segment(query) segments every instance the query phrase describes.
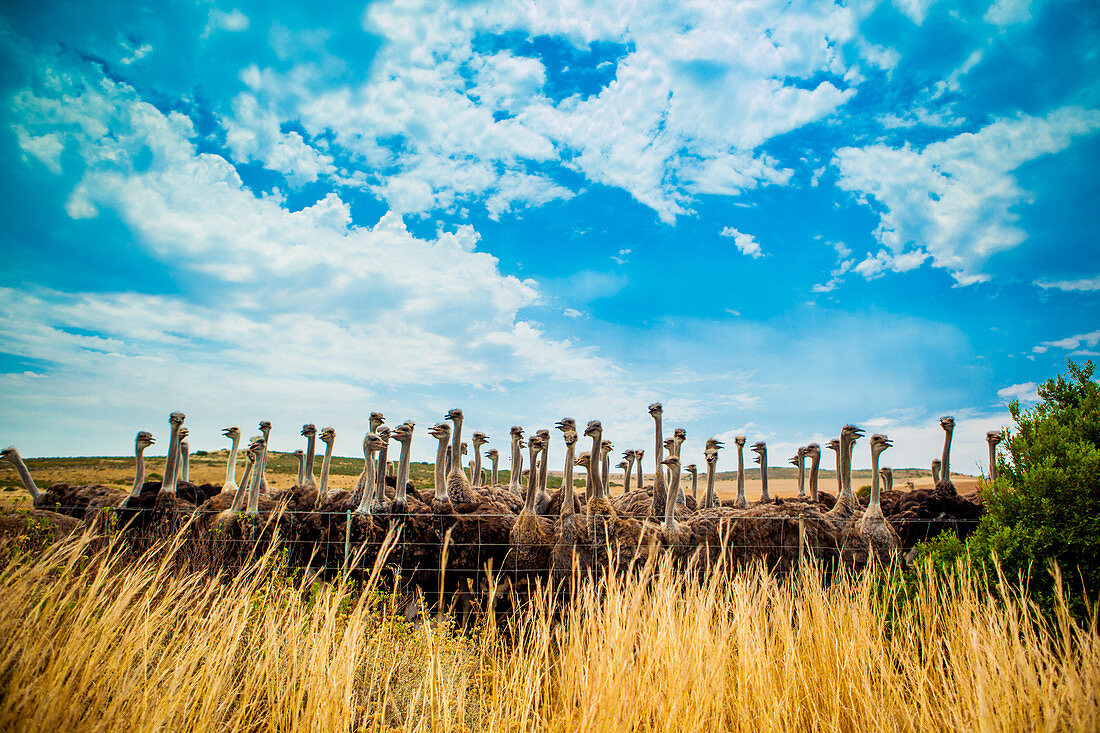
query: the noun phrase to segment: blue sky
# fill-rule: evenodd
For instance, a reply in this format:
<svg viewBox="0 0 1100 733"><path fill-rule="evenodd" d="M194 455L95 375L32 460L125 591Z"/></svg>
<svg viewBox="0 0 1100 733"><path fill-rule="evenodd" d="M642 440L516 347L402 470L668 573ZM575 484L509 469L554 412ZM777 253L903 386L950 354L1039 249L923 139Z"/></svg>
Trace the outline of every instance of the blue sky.
<svg viewBox="0 0 1100 733"><path fill-rule="evenodd" d="M1091 2L752 2L534 3L402 0L303 8L275 3L24 3L0 9L0 163L7 174L1 217L0 437L31 455L125 453L137 428L165 436L168 411L187 411L194 448L218 449L220 427L271 419L275 449L293 449L303 422L336 427L338 454L356 455L370 410L417 422L416 456L431 455L425 428L456 405L501 448L513 422L535 430L565 415L600 420L618 448L649 446L648 402L664 401L668 426L686 426L692 457L710 435L768 440L772 464L851 421L893 437L892 465L926 465L939 448L941 413L958 418L955 467L972 472L984 458L984 431L1007 422L1006 401L1034 399L1034 384L1100 350L1100 176L1100 7Z"/></svg>

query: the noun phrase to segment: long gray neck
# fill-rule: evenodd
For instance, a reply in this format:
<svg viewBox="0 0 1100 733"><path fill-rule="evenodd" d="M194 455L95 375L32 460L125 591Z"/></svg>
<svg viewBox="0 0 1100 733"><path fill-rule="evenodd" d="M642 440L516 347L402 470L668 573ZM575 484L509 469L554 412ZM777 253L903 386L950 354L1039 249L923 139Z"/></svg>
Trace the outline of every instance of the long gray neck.
<svg viewBox="0 0 1100 733"><path fill-rule="evenodd" d="M266 453L269 440L270 428L266 428L260 432L262 432L264 439L264 453L265 459L262 465L258 466L255 470L259 474L260 480L260 487L265 490L267 489L266 472Z"/></svg>
<svg viewBox="0 0 1100 733"><path fill-rule="evenodd" d="M475 444L474 451L474 458L472 470L472 481L473 485L481 485L481 457L480 446Z"/></svg>
<svg viewBox="0 0 1100 733"><path fill-rule="evenodd" d="M662 415L659 413L654 416L655 422L655 464L656 468L655 473L655 492L665 487L663 459L664 458L663 451L664 450L662 428Z"/></svg>
<svg viewBox="0 0 1100 733"><path fill-rule="evenodd" d="M374 483L375 467L375 462L373 456L373 449L368 448L368 457L366 461L364 471L366 475L366 488L363 493L356 511L361 514L369 513L369 508L373 499L372 492L372 487Z"/></svg>
<svg viewBox="0 0 1100 733"><path fill-rule="evenodd" d="M247 513L253 515L258 514L259 497L261 485L267 458L267 448L266 443L260 448L260 455L257 457L256 466L249 493Z"/></svg>
<svg viewBox="0 0 1100 733"><path fill-rule="evenodd" d="M254 459L246 462L240 486L236 491L233 502L229 510L231 513L238 513L244 508L246 496L251 492L250 482L254 469Z"/></svg>
<svg viewBox="0 0 1100 733"><path fill-rule="evenodd" d="M494 454L491 458L491 474L490 485L495 486L499 484L499 473L498 469L499 459L499 454Z"/></svg>
<svg viewBox="0 0 1100 733"><path fill-rule="evenodd" d="M160 491L174 494L176 490L176 469L178 464L180 447L180 425L172 421L171 428L170 442L167 453L164 475Z"/></svg>
<svg viewBox="0 0 1100 733"><path fill-rule="evenodd" d="M637 459L637 474L638 488L641 489L644 487L644 470L643 463L642 459Z"/></svg>
<svg viewBox="0 0 1100 733"><path fill-rule="evenodd" d="M697 490L698 476L697 471L691 474L692 478L692 496L697 502Z"/></svg>
<svg viewBox="0 0 1100 733"><path fill-rule="evenodd" d="M626 460L627 462L627 466L624 472L624 494L628 494L631 489L631 481L633 469L633 458L628 457Z"/></svg>
<svg viewBox="0 0 1100 733"><path fill-rule="evenodd" d="M130 496L135 498L139 496L145 480L145 469L143 455L146 446L138 444L135 448L136 463L135 468L135 477Z"/></svg>
<svg viewBox="0 0 1100 733"><path fill-rule="evenodd" d="M389 440L384 440L381 448L379 452L378 464L378 470L376 478L376 498L377 502L382 502L385 498L385 481L387 466L387 460Z"/></svg>
<svg viewBox="0 0 1100 733"><path fill-rule="evenodd" d="M850 471L850 466L851 452L854 445L854 441L846 437L842 437L840 447L839 459L841 480L840 481L840 493L838 500L842 497L848 499L855 497L851 490Z"/></svg>
<svg viewBox="0 0 1100 733"><path fill-rule="evenodd" d="M940 479L940 472L939 467L934 461L931 467L931 471L934 485L939 483Z"/></svg>
<svg viewBox="0 0 1100 733"><path fill-rule="evenodd" d="M36 505L43 499L44 495L38 488L23 460L16 450L13 447L9 459L15 468L22 482L25 489L31 496L33 501Z"/></svg>
<svg viewBox="0 0 1100 733"><path fill-rule="evenodd" d="M181 477L182 481L189 483L189 444L185 441L181 441Z"/></svg>
<svg viewBox="0 0 1100 733"><path fill-rule="evenodd" d="M602 489L602 480L600 474L600 460L599 456L602 448L602 431L597 429L592 436L593 444L589 459L590 468L589 473L591 477L591 491L590 498L601 495Z"/></svg>
<svg viewBox="0 0 1100 733"><path fill-rule="evenodd" d="M232 437L232 443L229 458L227 463L226 480L223 490L235 490L236 486L235 475L236 465L238 454L240 435L236 435Z"/></svg>
<svg viewBox="0 0 1100 733"><path fill-rule="evenodd" d="M304 486L305 478L305 466L306 458L305 453L300 453L296 456L298 463L298 467L297 486Z"/></svg>
<svg viewBox="0 0 1100 733"><path fill-rule="evenodd" d="M805 489L805 457L802 455L797 456L798 466L798 485L799 489L798 498L805 498L806 494Z"/></svg>
<svg viewBox="0 0 1100 733"><path fill-rule="evenodd" d="M303 479L306 483L299 481L299 485L303 486L314 483L313 475L313 471L315 456L315 450L316 432L307 435L307 447L305 459L304 474Z"/></svg>
<svg viewBox="0 0 1100 733"><path fill-rule="evenodd" d="M997 477L996 472L996 445L991 441L988 442L989 450L989 472L990 482L995 482Z"/></svg>
<svg viewBox="0 0 1100 733"><path fill-rule="evenodd" d="M610 497L610 453L608 452L603 455L601 470L602 474L602 496L606 497Z"/></svg>
<svg viewBox="0 0 1100 733"><path fill-rule="evenodd" d="M810 500L813 502L818 502L818 481L820 458L820 452L816 452L811 455L811 465L809 481Z"/></svg>
<svg viewBox="0 0 1100 733"><path fill-rule="evenodd" d="M704 505L705 508L713 508L716 504L715 486L716 478L716 461L707 461L707 484Z"/></svg>
<svg viewBox="0 0 1100 733"><path fill-rule="evenodd" d="M518 436L513 436L513 442L510 481L509 487L519 494L521 485L520 480L523 468L522 451L520 447L520 440Z"/></svg>
<svg viewBox="0 0 1100 733"><path fill-rule="evenodd" d="M320 478L320 483L318 489L318 504L328 498L327 494L331 462L331 457L333 449L333 443L327 442L324 456L322 462Z"/></svg>
<svg viewBox="0 0 1100 733"><path fill-rule="evenodd" d="M947 428L945 431L945 439L942 453L940 470L943 481L950 481L950 471L949 466L951 442L952 438L953 428Z"/></svg>
<svg viewBox="0 0 1100 733"><path fill-rule="evenodd" d="M445 462L449 454L448 447L448 443L444 440L439 440L436 459L434 469L435 499L441 500L446 498Z"/></svg>
<svg viewBox="0 0 1100 733"><path fill-rule="evenodd" d="M836 474L838 495L838 499L843 493L843 468L842 451L840 447L835 449L836 457Z"/></svg>
<svg viewBox="0 0 1100 733"><path fill-rule="evenodd" d="M539 487L541 491L545 491L547 489L548 481L548 462L549 440L548 440L540 452L539 483Z"/></svg>
<svg viewBox="0 0 1100 733"><path fill-rule="evenodd" d="M453 421L453 429L450 470L452 475L462 475L461 442L462 418L455 418Z"/></svg>
<svg viewBox="0 0 1100 733"><path fill-rule="evenodd" d="M864 512L864 517L878 518L883 516L881 511L880 494L879 463L879 458L880 452L872 448L871 459L872 483L870 497L868 505Z"/></svg>
<svg viewBox="0 0 1100 733"><path fill-rule="evenodd" d="M407 485L410 467L410 453L411 439L406 441L401 441L399 462L396 479L395 500L403 503L406 501Z"/></svg>
<svg viewBox="0 0 1100 733"><path fill-rule="evenodd" d="M530 455L531 467L528 473L528 482L523 511L531 514L535 513L535 505L538 487L538 472L535 466L538 454L540 449L536 447L530 447Z"/></svg>
<svg viewBox="0 0 1100 733"><path fill-rule="evenodd" d="M737 484L737 497L739 506L744 506L746 502L745 487L745 474L743 448L742 444L737 444L737 457L738 461Z"/></svg>
<svg viewBox="0 0 1100 733"><path fill-rule="evenodd" d="M670 531L674 529L675 525L674 511L680 483L680 469L678 464L672 471L671 485L666 493L664 513L664 526L665 530Z"/></svg>
<svg viewBox="0 0 1100 733"><path fill-rule="evenodd" d="M768 485L767 453L765 449L760 452L760 461L761 483L762 487L761 496L761 502L764 503L770 502L770 497Z"/></svg>
<svg viewBox="0 0 1100 733"><path fill-rule="evenodd" d="M565 464L563 472L562 495L562 500L560 510L560 516L563 518L574 514L574 498L575 494L573 484L575 444L566 443L566 453Z"/></svg>

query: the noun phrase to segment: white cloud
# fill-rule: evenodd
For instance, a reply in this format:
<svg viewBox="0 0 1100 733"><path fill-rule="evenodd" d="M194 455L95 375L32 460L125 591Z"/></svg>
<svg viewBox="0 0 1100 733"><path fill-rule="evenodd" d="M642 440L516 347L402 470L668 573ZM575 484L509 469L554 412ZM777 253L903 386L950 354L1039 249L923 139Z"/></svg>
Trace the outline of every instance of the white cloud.
<svg viewBox="0 0 1100 733"><path fill-rule="evenodd" d="M1034 347L1032 351L1039 354L1044 353L1051 348L1056 348L1066 350L1074 350L1079 349L1083 345L1092 348L1100 344L1100 330L1089 333L1076 335L1058 340L1043 342L1039 345Z"/></svg>
<svg viewBox="0 0 1100 733"><path fill-rule="evenodd" d="M618 250L618 255L612 255L611 258L616 264L621 265L625 264L629 260L629 256L631 253L631 249L627 248Z"/></svg>
<svg viewBox="0 0 1100 733"><path fill-rule="evenodd" d="M1021 116L996 121L974 133L964 133L918 150L907 144L899 149L881 143L862 148L839 148L833 161L840 173L838 186L876 200L881 207L879 226L874 235L885 248L861 270L867 277L886 269L907 270L929 257L935 267L947 269L960 286L988 280L981 267L995 253L1013 248L1025 240L1027 234L1016 226L1018 215L1012 208L1027 200L1028 193L1020 188L1011 172L1027 161L1066 149L1075 137L1100 130L1100 111L1065 107L1042 117Z"/></svg>
<svg viewBox="0 0 1100 733"><path fill-rule="evenodd" d="M935 0L894 0L894 6L916 24L921 25L927 14L929 8L934 4Z"/></svg>
<svg viewBox="0 0 1100 733"><path fill-rule="evenodd" d="M1041 280L1035 281L1035 285L1045 289L1054 289L1066 291L1080 291L1091 292L1100 290L1100 276L1095 277L1085 278L1073 280L1059 280L1055 281Z"/></svg>
<svg viewBox="0 0 1100 733"><path fill-rule="evenodd" d="M752 235L740 232L732 227L727 226L720 232L720 236L733 238L735 246L741 253L754 259L765 256L759 244Z"/></svg>
<svg viewBox="0 0 1100 733"><path fill-rule="evenodd" d="M227 12L215 8L210 10L208 21L203 37L207 37L215 30L224 30L232 32L240 32L248 29L250 25L250 21L248 17L237 8Z"/></svg>
<svg viewBox="0 0 1100 733"><path fill-rule="evenodd" d="M580 318L583 314L582 312L576 309L572 308L565 308L563 311L563 315L569 318Z"/></svg>
<svg viewBox="0 0 1100 733"><path fill-rule="evenodd" d="M336 172L332 157L317 150L307 144L297 131L281 132L279 118L270 110L261 109L254 94L242 93L233 100L233 115L223 118L222 122L226 129L226 143L238 161L259 161L269 168L284 173L292 184L296 185L316 181L319 175L331 175Z"/></svg>
<svg viewBox="0 0 1100 733"><path fill-rule="evenodd" d="M1006 403L1016 399L1026 403L1036 402L1038 398L1036 391L1037 384L1033 382L1026 382L1009 386L998 390L997 395Z"/></svg>
<svg viewBox="0 0 1100 733"><path fill-rule="evenodd" d="M1009 25L1027 22L1032 16L1032 0L994 0L983 17L985 21L1003 28Z"/></svg>

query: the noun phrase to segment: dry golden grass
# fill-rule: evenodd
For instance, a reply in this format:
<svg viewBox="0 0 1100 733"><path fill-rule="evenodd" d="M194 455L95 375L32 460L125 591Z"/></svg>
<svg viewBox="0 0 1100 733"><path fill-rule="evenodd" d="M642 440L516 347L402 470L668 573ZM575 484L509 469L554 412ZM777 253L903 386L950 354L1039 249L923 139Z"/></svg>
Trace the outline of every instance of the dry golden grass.
<svg viewBox="0 0 1100 733"><path fill-rule="evenodd" d="M1095 625L1082 631L1064 616L1044 622L1018 594L999 601L966 576L943 586L922 579L911 601L902 603L901 584L877 584L869 577L839 579L826 587L811 570L782 580L760 570L701 582L669 567L649 568L643 577L611 577L581 584L570 600L540 591L517 613L464 634L442 625L413 628L394 615L388 601L365 582L306 585L281 575L269 554L229 581L183 567L168 549L128 560L117 547L87 537L33 554L8 552L0 569L0 634L7 642L0 654L0 728L7 730L259 730L718 731L829 730L1095 730L1100 716L1100 644Z"/></svg>

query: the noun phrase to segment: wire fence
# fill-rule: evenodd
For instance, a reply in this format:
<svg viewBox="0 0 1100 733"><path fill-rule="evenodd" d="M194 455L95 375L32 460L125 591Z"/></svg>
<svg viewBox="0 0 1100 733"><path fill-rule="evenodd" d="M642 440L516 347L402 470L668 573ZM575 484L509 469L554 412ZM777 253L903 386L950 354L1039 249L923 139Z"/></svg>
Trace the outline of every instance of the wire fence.
<svg viewBox="0 0 1100 733"><path fill-rule="evenodd" d="M175 537L190 565L225 572L237 571L265 553L275 553L287 571L318 579L373 577L394 592L422 595L433 606L465 594L483 599L538 582L566 581L577 572L597 574L608 570L629 571L666 555L704 571L733 570L761 561L780 576L797 570L804 559L817 561L827 572L842 566L861 567L878 562L896 562L917 542L951 530L964 537L977 526L978 518L896 516L885 518L898 539L885 541L860 529L860 511L849 517L829 517L818 512L793 510L785 515L753 515L754 510L684 513L670 532L648 515L579 513L568 519L504 513L415 512L362 514L356 511L274 511L255 514L193 511L187 513L57 506L50 509L81 519L103 534L138 550Z"/></svg>

